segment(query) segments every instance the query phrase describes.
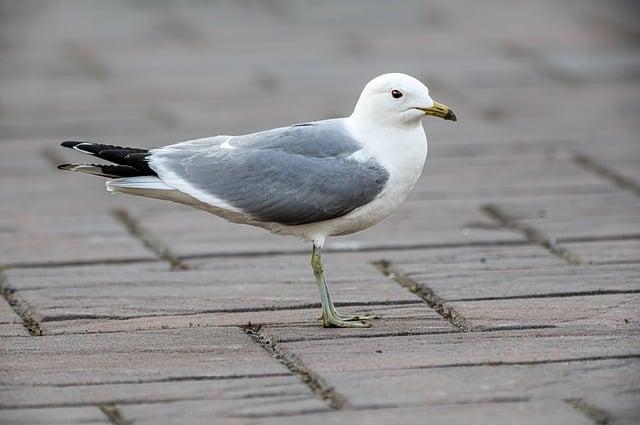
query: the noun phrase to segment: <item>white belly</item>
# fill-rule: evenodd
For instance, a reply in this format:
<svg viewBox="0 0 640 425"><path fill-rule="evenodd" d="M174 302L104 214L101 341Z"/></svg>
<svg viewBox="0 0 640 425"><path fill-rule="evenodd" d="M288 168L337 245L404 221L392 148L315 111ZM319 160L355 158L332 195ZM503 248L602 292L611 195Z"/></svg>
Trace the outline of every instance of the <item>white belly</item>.
<svg viewBox="0 0 640 425"><path fill-rule="evenodd" d="M403 179L389 179L388 189L380 196L368 204L363 206L340 218L331 221L328 236L333 235L344 235L360 231L370 227L389 216L406 198L420 176L422 165L419 169L409 175L405 175Z"/></svg>

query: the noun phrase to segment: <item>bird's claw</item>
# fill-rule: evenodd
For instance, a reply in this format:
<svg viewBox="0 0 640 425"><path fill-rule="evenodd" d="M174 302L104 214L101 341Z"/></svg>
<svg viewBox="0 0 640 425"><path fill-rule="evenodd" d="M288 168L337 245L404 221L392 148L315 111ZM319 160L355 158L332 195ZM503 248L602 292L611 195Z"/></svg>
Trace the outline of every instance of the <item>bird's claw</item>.
<svg viewBox="0 0 640 425"><path fill-rule="evenodd" d="M344 316L337 313L333 314L329 314L326 318L324 312L318 317L318 320L322 320L324 327L369 327L372 325L366 321L371 320L380 319L380 315L365 314L361 314Z"/></svg>
<svg viewBox="0 0 640 425"><path fill-rule="evenodd" d="M343 317L342 318L343 320L350 321L358 321L373 320L382 318L378 315L368 314L359 314L355 315Z"/></svg>

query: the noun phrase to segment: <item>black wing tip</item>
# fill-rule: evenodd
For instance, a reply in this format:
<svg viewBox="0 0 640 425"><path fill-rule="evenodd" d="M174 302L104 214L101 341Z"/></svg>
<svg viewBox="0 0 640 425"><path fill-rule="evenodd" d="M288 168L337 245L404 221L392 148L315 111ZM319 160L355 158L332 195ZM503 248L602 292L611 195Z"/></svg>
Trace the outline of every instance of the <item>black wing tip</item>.
<svg viewBox="0 0 640 425"><path fill-rule="evenodd" d="M72 148L76 146L81 143L85 143L86 142L74 141L63 141L61 144L62 147Z"/></svg>
<svg viewBox="0 0 640 425"><path fill-rule="evenodd" d="M71 168L74 164L66 163L68 164L61 164L57 166L57 169L62 170L70 170Z"/></svg>

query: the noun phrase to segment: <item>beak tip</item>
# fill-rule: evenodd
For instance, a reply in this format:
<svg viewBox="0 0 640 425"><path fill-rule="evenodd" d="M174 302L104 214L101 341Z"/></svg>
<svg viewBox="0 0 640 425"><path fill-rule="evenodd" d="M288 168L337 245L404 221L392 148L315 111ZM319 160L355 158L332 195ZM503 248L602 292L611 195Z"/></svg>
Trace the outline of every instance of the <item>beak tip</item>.
<svg viewBox="0 0 640 425"><path fill-rule="evenodd" d="M450 109L449 109L444 117L445 120L457 121L457 117L454 112Z"/></svg>

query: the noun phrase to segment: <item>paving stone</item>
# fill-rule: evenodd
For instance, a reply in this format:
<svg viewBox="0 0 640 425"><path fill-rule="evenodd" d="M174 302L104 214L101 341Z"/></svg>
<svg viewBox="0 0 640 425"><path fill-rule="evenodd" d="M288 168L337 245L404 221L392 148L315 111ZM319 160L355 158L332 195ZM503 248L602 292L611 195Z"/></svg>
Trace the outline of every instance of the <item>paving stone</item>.
<svg viewBox="0 0 640 425"><path fill-rule="evenodd" d="M316 318L320 315L320 307L300 309L269 310L209 313L197 313L184 315L156 316L147 316L113 320L109 319L72 319L61 321L43 322L41 326L47 334L85 333L100 332L118 332L131 330L220 326L243 326L249 324L258 324L282 326L293 339L299 339L301 334L306 334L308 338L322 339L328 335L342 336L341 335L367 336L384 335L451 332L452 326L426 305L420 302L407 305L379 304L371 303L360 306L338 306L341 312L354 314L359 313L373 313L381 315L382 319L373 323L373 329L334 329L327 331ZM300 331L299 327L304 328L304 332Z"/></svg>
<svg viewBox="0 0 640 425"><path fill-rule="evenodd" d="M96 407L70 407L66 408L52 408L30 409L4 409L2 412L3 422L9 424L40 425L57 425L76 424L89 425L100 424L104 425L109 424L107 417Z"/></svg>
<svg viewBox="0 0 640 425"><path fill-rule="evenodd" d="M632 267L640 262L640 241L636 240L623 240L619 241L603 241L587 243L568 243L563 245L585 262L593 264L605 264L628 263Z"/></svg>
<svg viewBox="0 0 640 425"><path fill-rule="evenodd" d="M462 300L540 297L560 297L566 295L595 294L603 292L638 291L638 268L634 263L624 265L624 258L633 258L634 241L574 243L562 245L581 258L586 262L599 260L593 252L603 253L599 261L606 263L607 259L613 260L614 264L569 266L564 261L538 246L480 247L466 247L445 249L406 251L401 254L392 252L384 253L386 259L390 261L394 269L420 284L429 287L438 295L447 301ZM623 264L615 264L619 258ZM607 250L608 246L619 248Z"/></svg>
<svg viewBox="0 0 640 425"><path fill-rule="evenodd" d="M157 257L146 249L141 242L135 239L107 213L103 213L40 219L27 216L11 223L14 227L0 237L0 257L3 265L53 264L57 262L67 263L86 262L124 261L133 259L140 260L156 259Z"/></svg>
<svg viewBox="0 0 640 425"><path fill-rule="evenodd" d="M249 376L289 375L288 371L237 327L211 328L164 330L120 333L54 336L46 336L35 338L18 337L6 340L2 348L2 384L6 387L48 387L52 389L63 387L78 387L111 383L178 382L184 380L197 380L236 379Z"/></svg>
<svg viewBox="0 0 640 425"><path fill-rule="evenodd" d="M558 362L579 358L595 358L617 356L638 356L638 334L634 332L571 334L554 329L537 329L522 331L480 332L416 335L407 338L400 336L387 336L379 338L353 338L327 339L321 345L314 341L299 340L283 343L283 349L294 354L308 367L322 374L371 370L440 368L467 365L514 363ZM277 330L266 329L266 333L278 336Z"/></svg>
<svg viewBox="0 0 640 425"><path fill-rule="evenodd" d="M567 238L585 236L621 236L638 233L640 227L636 219L640 205L640 200L632 195L622 192L609 195L577 195L567 196L565 202L560 203L553 199L548 198L532 199L524 199L516 206L511 199L510 204L503 206L506 212L513 215L525 224L538 229L548 236L552 240L560 240Z"/></svg>
<svg viewBox="0 0 640 425"><path fill-rule="evenodd" d="M637 391L603 394L591 394L581 400L576 401L577 405L586 411L592 411L600 417L605 418L609 424L635 424L640 416L640 396Z"/></svg>
<svg viewBox="0 0 640 425"><path fill-rule="evenodd" d="M4 324L11 323L18 323L20 320L19 316L15 312L4 298L0 298L0 323Z"/></svg>
<svg viewBox="0 0 640 425"><path fill-rule="evenodd" d="M474 326L481 328L500 326L556 326L564 328L588 329L624 329L631 330L637 327L639 293L592 296L584 296L549 298L528 298L508 300L499 299L482 301L456 302L449 303Z"/></svg>
<svg viewBox="0 0 640 425"><path fill-rule="evenodd" d="M29 336L29 333L22 324L18 323L0 323L0 336Z"/></svg>
<svg viewBox="0 0 640 425"><path fill-rule="evenodd" d="M428 159L428 163L421 179L414 189L409 200L418 199L464 199L477 205L492 199L496 202L501 198L541 196L548 197L575 194L600 194L609 192L615 189L610 183L595 175L586 173L573 162L573 157L562 151L548 147L536 145L537 149L533 151L511 153L503 147L497 152L478 150L471 155L458 151L445 155L438 155L440 146L436 146ZM503 166L508 163L508 167Z"/></svg>
<svg viewBox="0 0 640 425"><path fill-rule="evenodd" d="M29 334L25 327L22 324L22 319L18 316L5 299L0 297L0 336L28 336Z"/></svg>
<svg viewBox="0 0 640 425"><path fill-rule="evenodd" d="M460 404L479 403L500 400L527 400L580 398L595 393L607 393L623 391L634 391L638 386L638 370L640 366L637 359L608 360L525 365L456 367L448 368L395 370L386 372L380 370L351 373L322 374L324 379L341 390L355 406L367 406L384 405L406 406L420 404Z"/></svg>
<svg viewBox="0 0 640 425"><path fill-rule="evenodd" d="M310 424L365 424L369 425L394 423L399 425L421 423L427 418L429 423L438 424L463 423L470 422L477 424L536 424L542 422L553 424L576 424L587 425L591 423L588 418L577 412L564 402L554 401L541 401L529 403L521 402L487 403L451 406L414 407L394 408L378 408L371 410L348 410L318 413L311 415L300 415L257 418L235 417L215 419L218 423L225 424L243 423L248 424L297 424L303 421ZM178 418L187 419L192 424L203 424L210 423L211 415L217 412L208 402L179 402L160 406L154 410L145 405L123 406L123 413L137 424L151 424L171 418L167 423L179 423Z"/></svg>
<svg viewBox="0 0 640 425"><path fill-rule="evenodd" d="M63 407L81 405L110 404L169 403L185 400L206 400L226 415L230 415L236 412L256 416L274 414L287 415L328 410L325 404L313 396L309 389L294 376L278 377L212 380L210 381L184 381L153 383L123 384L112 384L66 387L62 390L56 387L6 387L0 388L1 409L52 407Z"/></svg>

